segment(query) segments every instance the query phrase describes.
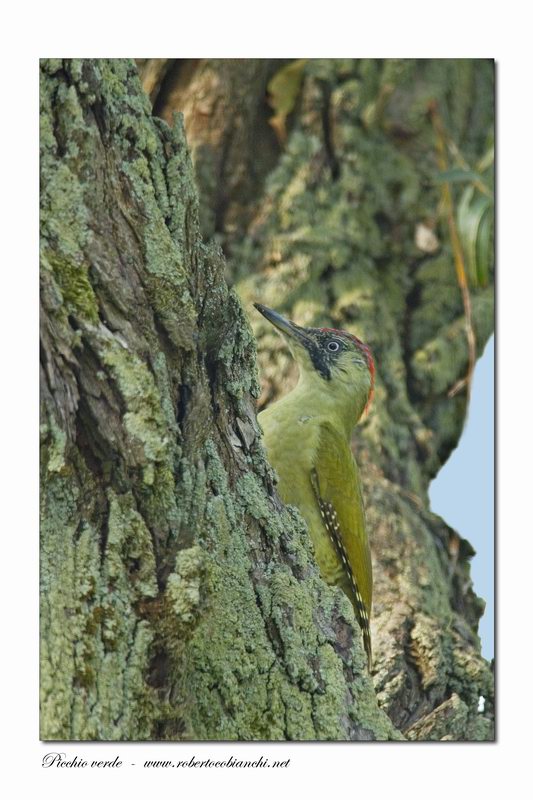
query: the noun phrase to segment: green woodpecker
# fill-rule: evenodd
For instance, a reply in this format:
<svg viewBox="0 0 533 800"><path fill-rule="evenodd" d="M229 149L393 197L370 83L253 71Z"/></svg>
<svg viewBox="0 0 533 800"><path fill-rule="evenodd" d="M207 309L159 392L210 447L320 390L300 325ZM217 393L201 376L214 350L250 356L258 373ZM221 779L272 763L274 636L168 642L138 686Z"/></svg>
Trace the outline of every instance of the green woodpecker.
<svg viewBox="0 0 533 800"><path fill-rule="evenodd" d="M369 666L371 670L371 641L369 624L372 600L372 570L370 550L365 528L364 508L357 465L351 451L350 442L353 429L372 399L374 387L374 362L368 346L348 332L326 328L303 328L261 304L255 304L256 309L285 336L299 367L299 381L291 392L259 414L268 456L279 477L279 492L284 502L297 506L307 523L320 572L327 583L341 587L352 603L362 633Z"/></svg>

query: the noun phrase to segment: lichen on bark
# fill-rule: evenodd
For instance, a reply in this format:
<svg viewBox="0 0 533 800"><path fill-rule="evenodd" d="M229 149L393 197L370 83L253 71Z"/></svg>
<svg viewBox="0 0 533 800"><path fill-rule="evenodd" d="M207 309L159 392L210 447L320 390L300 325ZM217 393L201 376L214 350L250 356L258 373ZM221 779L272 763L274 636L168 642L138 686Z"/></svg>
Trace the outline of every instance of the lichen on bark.
<svg viewBox="0 0 533 800"><path fill-rule="evenodd" d="M237 296L224 282L224 257L200 236L198 200L182 122L177 116L172 127L154 118L131 60L49 60L41 62L41 377L41 634L41 738L118 740L151 739L396 739L402 736L377 704L349 603L320 580L303 522L295 510L281 506L262 446L254 409L258 388L254 337Z"/></svg>

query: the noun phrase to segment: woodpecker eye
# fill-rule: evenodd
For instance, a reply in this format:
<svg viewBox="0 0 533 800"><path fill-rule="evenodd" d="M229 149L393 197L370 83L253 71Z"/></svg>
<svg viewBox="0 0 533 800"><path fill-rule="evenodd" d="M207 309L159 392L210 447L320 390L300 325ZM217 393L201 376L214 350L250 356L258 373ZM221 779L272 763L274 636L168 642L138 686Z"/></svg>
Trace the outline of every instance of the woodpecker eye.
<svg viewBox="0 0 533 800"><path fill-rule="evenodd" d="M327 345L327 349L331 352L335 352L338 351L340 346L338 342L334 341L330 341Z"/></svg>

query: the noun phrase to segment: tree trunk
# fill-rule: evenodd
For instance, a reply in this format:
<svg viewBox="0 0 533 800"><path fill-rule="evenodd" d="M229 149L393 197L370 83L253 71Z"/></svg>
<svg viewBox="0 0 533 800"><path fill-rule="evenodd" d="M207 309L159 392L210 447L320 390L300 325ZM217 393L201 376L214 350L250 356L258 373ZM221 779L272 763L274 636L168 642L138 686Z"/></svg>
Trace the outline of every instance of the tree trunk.
<svg viewBox="0 0 533 800"><path fill-rule="evenodd" d="M41 70L42 267L41 736L45 739L484 739L492 738L493 688L491 668L480 656L477 626L483 603L472 593L468 563L472 548L428 510L427 485L457 442L465 417L465 395L448 398L448 390L467 367L461 300L455 280L446 227L435 228L441 245L434 255L418 249L413 238L416 225L437 226L438 190L433 187L434 143L425 108L436 94L453 137L470 159L480 151L492 111L492 68L488 62L307 62L284 139L277 142L267 123L266 84L283 64L276 62L192 62L159 65L151 77L154 98L162 75L167 85L157 113L195 109L202 85L210 125L189 125L205 233L223 242L234 290L224 282L225 262L217 247L202 240L198 199L181 120L169 125L153 117L133 62L45 60ZM360 636L347 598L320 580L304 525L297 512L280 504L255 417L256 380L254 338L235 289L247 306L257 298L307 324L331 323L353 330L372 344L380 377L375 406L353 440L362 470L375 571L374 686L367 676ZM277 396L294 377L294 367L272 332L254 319L260 341L265 400ZM472 293L479 349L492 330L492 296L489 288ZM259 141L264 143L255 171L233 173L236 162L253 163Z"/></svg>
<svg viewBox="0 0 533 800"><path fill-rule="evenodd" d="M77 740L189 739L262 740L307 739L397 739L403 736L378 705L350 605L343 594L320 580L304 524L296 512L280 504L261 441L253 403L259 392L254 337L237 296L223 281L224 261L218 249L202 241L199 229L199 206L181 120L172 127L154 117L132 61L48 60L41 63L41 291L42 459L41 538L41 738ZM382 477L379 484L392 510L402 502L425 545L430 533L412 507ZM439 570L442 606L448 608L448 582L435 550L430 569ZM465 669L481 663L473 645L465 653ZM428 640L419 611L420 647Z"/></svg>
<svg viewBox="0 0 533 800"><path fill-rule="evenodd" d="M257 59L173 60L147 59L137 61L144 88L150 96L154 112L171 125L175 111L183 113L188 142L192 144L192 153L196 166L196 179L200 196L200 223L205 238L223 234L225 247L229 246L228 231L237 239L243 235L260 198L262 181L279 159L280 149L274 131L267 123L273 112L266 101L268 81L285 61Z"/></svg>

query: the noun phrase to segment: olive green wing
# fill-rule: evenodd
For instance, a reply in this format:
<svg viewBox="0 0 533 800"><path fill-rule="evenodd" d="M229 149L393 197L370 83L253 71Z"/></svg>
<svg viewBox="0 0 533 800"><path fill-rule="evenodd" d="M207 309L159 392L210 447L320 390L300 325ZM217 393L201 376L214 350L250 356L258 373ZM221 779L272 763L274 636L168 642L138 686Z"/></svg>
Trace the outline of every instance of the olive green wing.
<svg viewBox="0 0 533 800"><path fill-rule="evenodd" d="M344 580L342 587L350 597L363 633L364 643L370 665L371 661L370 620L372 600L372 567L370 549L366 531L363 501L357 465L348 445L342 436L328 423L322 423L311 479L324 525L342 563Z"/></svg>

